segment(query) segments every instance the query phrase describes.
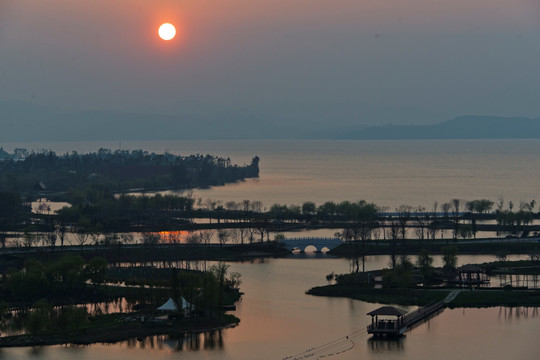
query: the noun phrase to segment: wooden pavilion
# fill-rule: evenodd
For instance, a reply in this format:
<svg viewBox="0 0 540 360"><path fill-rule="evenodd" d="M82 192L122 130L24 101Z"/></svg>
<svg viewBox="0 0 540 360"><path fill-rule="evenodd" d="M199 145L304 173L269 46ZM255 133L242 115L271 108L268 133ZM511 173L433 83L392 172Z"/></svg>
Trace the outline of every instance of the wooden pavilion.
<svg viewBox="0 0 540 360"><path fill-rule="evenodd" d="M372 317L371 325L368 325L367 330L369 334L393 336L402 334L401 329L403 328L404 320L404 316L408 312L402 309L389 306L384 306L383 306L366 314Z"/></svg>
<svg viewBox="0 0 540 360"><path fill-rule="evenodd" d="M457 269L458 273L458 278L457 280L458 284L462 284L464 286L481 285L486 284L490 282L490 280L488 276L485 272L483 268L477 265L473 264L468 264L462 266Z"/></svg>

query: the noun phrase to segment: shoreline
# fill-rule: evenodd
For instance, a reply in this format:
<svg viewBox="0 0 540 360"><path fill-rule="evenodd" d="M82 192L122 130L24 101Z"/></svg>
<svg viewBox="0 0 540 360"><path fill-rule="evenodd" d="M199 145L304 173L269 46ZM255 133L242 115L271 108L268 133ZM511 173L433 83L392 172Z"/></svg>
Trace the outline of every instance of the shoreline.
<svg viewBox="0 0 540 360"><path fill-rule="evenodd" d="M306 293L314 296L337 297L348 298L371 303L394 304L400 305L423 306L433 302L442 301L451 290L460 289L458 288L434 288L428 289L396 288L378 289L341 285L327 285L310 288ZM540 289L527 289L515 288L505 289L477 288L473 290L469 289L463 289L454 300L446 306L450 308L487 307L501 306L516 307L522 306L529 307L540 307Z"/></svg>
<svg viewBox="0 0 540 360"><path fill-rule="evenodd" d="M197 324L190 321L181 325L169 322L165 324L148 321L143 323L136 321L123 322L112 326L100 326L88 329L72 330L63 333L59 332L50 334L32 335L25 334L0 337L0 348L15 347L28 347L61 345L65 344L80 345L88 345L97 343L110 344L135 339L163 335L182 335L194 333L203 333L223 330L237 326L240 320L235 317L226 323L224 320L210 320ZM132 314L125 314L131 317Z"/></svg>

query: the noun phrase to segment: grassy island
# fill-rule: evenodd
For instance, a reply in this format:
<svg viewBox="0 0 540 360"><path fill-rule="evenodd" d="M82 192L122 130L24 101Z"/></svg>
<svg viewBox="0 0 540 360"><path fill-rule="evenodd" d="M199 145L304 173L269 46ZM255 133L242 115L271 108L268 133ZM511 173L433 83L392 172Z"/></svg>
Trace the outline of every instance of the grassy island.
<svg viewBox="0 0 540 360"><path fill-rule="evenodd" d="M328 280L335 280L335 284L311 288L307 293L312 295L321 296L347 297L364 301L377 303L424 306L431 303L443 301L454 290L460 290L456 297L446 305L450 307L526 306L540 306L540 291L537 278L540 274L540 262L535 256L532 260L509 261L502 259L498 261L474 265L471 264L456 268L457 256L457 246L449 246L441 249L444 265L441 269L430 266L433 260L426 250L420 252L415 267L406 254L395 258L391 268L367 272L358 271L348 274L337 275L331 274L327 276ZM516 280L497 287L488 287L490 276L500 276L505 279L511 274ZM522 276L532 276L531 283L524 281ZM352 263L360 260L352 256Z"/></svg>

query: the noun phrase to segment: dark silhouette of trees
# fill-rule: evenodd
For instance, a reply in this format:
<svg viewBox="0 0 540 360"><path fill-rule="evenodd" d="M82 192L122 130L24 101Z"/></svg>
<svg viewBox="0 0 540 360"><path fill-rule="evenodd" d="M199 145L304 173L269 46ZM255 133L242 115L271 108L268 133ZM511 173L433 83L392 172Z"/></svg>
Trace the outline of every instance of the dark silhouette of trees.
<svg viewBox="0 0 540 360"><path fill-rule="evenodd" d="M307 215L312 215L316 213L316 204L313 202L311 202L307 201L309 202L304 202L302 206L302 214Z"/></svg>
<svg viewBox="0 0 540 360"><path fill-rule="evenodd" d="M219 229L217 235L219 244L222 246L226 244L229 240L231 236L231 235L229 231L225 229Z"/></svg>
<svg viewBox="0 0 540 360"><path fill-rule="evenodd" d="M249 165L240 166L231 164L230 159L207 155L198 155L181 156L169 154L157 154L139 150L132 151L100 149L97 153L79 154L75 152L59 156L52 151L32 152L22 160L0 160L0 191L11 189L16 185L21 191L32 192L37 181L43 183L49 191L65 191L72 188L83 188L91 184L103 185L116 192L137 188L153 189L160 188L174 188L179 189L219 185L259 176L259 157L254 157Z"/></svg>
<svg viewBox="0 0 540 360"><path fill-rule="evenodd" d="M24 219L30 215L31 209L23 205L20 194L13 192L0 192L0 242L2 247L6 247L7 235L7 231L17 227Z"/></svg>
<svg viewBox="0 0 540 360"><path fill-rule="evenodd" d="M348 238L352 236L354 246L350 259L354 273L360 271L360 260L362 263L362 272L365 272L365 263L366 245L367 241L371 239L372 230L377 226L377 207L372 203L367 203L364 199L354 203L345 201L336 206L336 211L338 215L343 216L346 221L350 223L349 227L344 229L342 235L344 239Z"/></svg>
<svg viewBox="0 0 540 360"><path fill-rule="evenodd" d="M419 207L415 210L416 216L415 221L416 223L415 232L417 236L421 243L424 239L424 236L426 232L426 230L429 225L431 221L431 215L428 211L427 213L424 207Z"/></svg>
<svg viewBox="0 0 540 360"><path fill-rule="evenodd" d="M407 229L407 225L411 218L412 208L411 206L407 205L400 205L396 210L398 220L401 232L401 237L403 244L402 243L402 248L403 254L405 251L405 242Z"/></svg>
<svg viewBox="0 0 540 360"><path fill-rule="evenodd" d="M101 260L94 260L86 264L81 256L65 255L56 260L52 260L45 263L31 259L26 261L23 269L9 273L6 279L2 284L2 291L5 296L12 300L26 301L38 298L55 299L64 297L71 298L85 294L86 282L89 279L97 285L102 283L104 269L106 269L106 263Z"/></svg>
<svg viewBox="0 0 540 360"><path fill-rule="evenodd" d="M461 200L459 199L454 199L451 201L452 207L452 217L454 224L453 233L453 237L454 241L457 240L459 234L460 226L460 220Z"/></svg>
<svg viewBox="0 0 540 360"><path fill-rule="evenodd" d="M397 261L397 251L398 241L400 233L400 225L398 221L392 221L390 225L391 245L391 265L392 269L395 269Z"/></svg>
<svg viewBox="0 0 540 360"><path fill-rule="evenodd" d="M442 257L443 265L443 269L447 270L452 272L455 271L457 263L457 254L458 250L457 246L453 245L448 245L441 248Z"/></svg>
<svg viewBox="0 0 540 360"><path fill-rule="evenodd" d="M418 255L416 263L421 272L423 276L423 283L425 287L427 282L428 282L432 275L433 267L432 268L433 259L429 254L429 253L426 249L422 249Z"/></svg>

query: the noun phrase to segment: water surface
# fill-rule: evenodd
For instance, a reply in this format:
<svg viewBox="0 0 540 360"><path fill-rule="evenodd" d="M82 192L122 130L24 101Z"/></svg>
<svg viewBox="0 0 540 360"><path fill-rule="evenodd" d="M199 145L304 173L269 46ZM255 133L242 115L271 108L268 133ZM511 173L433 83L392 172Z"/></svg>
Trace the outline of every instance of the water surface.
<svg viewBox="0 0 540 360"><path fill-rule="evenodd" d="M436 200L440 204L455 198L467 200L485 198L495 201L502 196L506 202L513 201L516 206L521 202L540 198L540 189L537 185L537 180L540 176L540 139L521 140L428 140L380 141L294 140L192 141L156 141L115 143L111 142L96 142L12 143L2 144L10 152L16 147L26 147L30 149L51 149L60 154L76 150L80 152L96 151L101 147L116 149L142 149L152 152L168 152L185 155L199 153L230 157L232 162L240 164L249 163L254 155L260 156L260 178L221 187L195 191L195 196L223 201L260 200L267 208L274 203L301 204L306 201L322 202L365 199L393 209L401 204L431 208Z"/></svg>
<svg viewBox="0 0 540 360"><path fill-rule="evenodd" d="M94 360L123 359L127 360L168 359L281 359L315 349L318 356L340 353L330 358L339 359L464 359L468 358L487 359L537 359L540 354L540 345L536 339L540 331L540 319L537 308L526 308L448 309L438 316L408 332L405 337L397 341L383 342L370 340L365 330L370 318L364 314L380 306L350 299L307 296L304 292L312 286L326 284L325 275L333 271L340 273L348 271L348 264L346 260L322 257L299 259L274 259L257 262L232 263L230 271L241 271L243 282L240 286L245 293L235 313L241 320L239 326L217 333L182 338L155 337L142 342L134 341L111 345L98 344L84 347L56 346L32 349L4 349L0 351L0 359L90 359ZM387 256L369 257L368 267L376 267L387 262ZM491 257L482 256L469 256L458 263L489 261ZM412 311L416 307L402 307Z"/></svg>

